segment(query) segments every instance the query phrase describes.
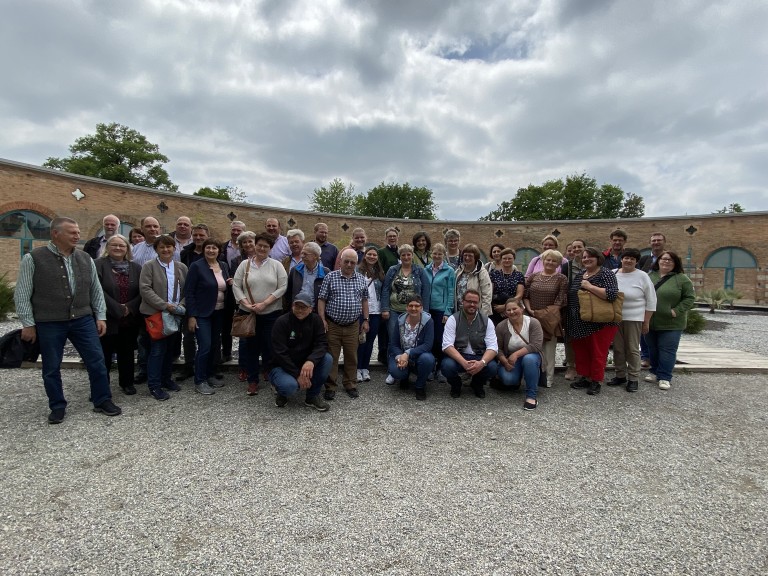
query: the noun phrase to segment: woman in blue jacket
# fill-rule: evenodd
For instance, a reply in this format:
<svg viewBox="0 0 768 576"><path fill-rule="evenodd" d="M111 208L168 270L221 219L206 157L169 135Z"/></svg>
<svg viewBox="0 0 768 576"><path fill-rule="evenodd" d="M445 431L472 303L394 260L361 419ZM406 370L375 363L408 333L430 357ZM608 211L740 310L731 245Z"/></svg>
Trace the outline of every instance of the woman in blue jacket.
<svg viewBox="0 0 768 576"><path fill-rule="evenodd" d="M443 328L447 320L453 312L454 306L456 276L455 269L445 261L446 249L442 243L435 243L432 248L432 262L425 267L425 277L430 286L430 294L429 313L434 323L434 341L432 353L436 361L433 378L437 378L439 382L445 382L445 378L439 373L439 367L442 360L442 348Z"/></svg>
<svg viewBox="0 0 768 576"><path fill-rule="evenodd" d="M218 260L220 246L214 239L207 239L202 246L204 258L191 263L185 286L185 297L189 319L187 329L195 334L198 346L195 362L195 391L205 395L214 394L213 386L223 386L213 379L218 361L217 354L221 346L221 332L225 297L228 285L232 284L228 263Z"/></svg>
<svg viewBox="0 0 768 576"><path fill-rule="evenodd" d="M411 372L417 372L415 388L416 400L426 400L426 383L435 363L434 357L431 352L434 338L434 323L429 314L424 311L421 297L416 294L411 294L406 305L407 311L399 316L396 326L396 331L390 335L390 340L388 354L388 370L394 379L392 383L399 380L403 389L408 389L408 379Z"/></svg>

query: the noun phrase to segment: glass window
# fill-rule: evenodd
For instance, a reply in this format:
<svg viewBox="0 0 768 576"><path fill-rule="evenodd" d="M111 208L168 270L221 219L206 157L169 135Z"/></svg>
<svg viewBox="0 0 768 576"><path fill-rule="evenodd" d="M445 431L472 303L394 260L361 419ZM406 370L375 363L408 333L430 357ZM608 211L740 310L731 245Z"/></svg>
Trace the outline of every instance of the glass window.
<svg viewBox="0 0 768 576"><path fill-rule="evenodd" d="M45 240L50 239L50 220L44 216L30 211L19 211L15 212L7 213L0 218L0 236L10 238Z"/></svg>
<svg viewBox="0 0 768 576"><path fill-rule="evenodd" d="M540 254L538 251L530 248L522 248L517 250L516 251L515 264L520 272L525 273L531 260Z"/></svg>
<svg viewBox="0 0 768 576"><path fill-rule="evenodd" d="M755 258L747 251L743 249L735 247L722 248L712 253L707 259L705 263L705 268L757 268L757 263Z"/></svg>

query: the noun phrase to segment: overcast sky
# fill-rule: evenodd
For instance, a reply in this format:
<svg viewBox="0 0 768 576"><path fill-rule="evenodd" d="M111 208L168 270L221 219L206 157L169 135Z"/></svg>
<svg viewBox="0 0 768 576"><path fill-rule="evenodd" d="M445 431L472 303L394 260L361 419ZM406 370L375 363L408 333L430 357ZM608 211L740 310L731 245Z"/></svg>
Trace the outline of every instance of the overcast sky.
<svg viewBox="0 0 768 576"><path fill-rule="evenodd" d="M305 208L312 190L338 177L362 192L385 180L432 188L442 219L475 220L514 196L518 188L581 172L644 197L648 216L707 214L735 201L748 210L768 210L768 3L764 0L693 1L685 0L367 0L241 0L0 0L0 58L3 80L0 95L0 158L40 165L48 156L65 156L76 138L94 132L97 123L119 122L141 132L171 160L166 166L172 181L188 194L203 186L232 185L243 189L252 203Z"/></svg>

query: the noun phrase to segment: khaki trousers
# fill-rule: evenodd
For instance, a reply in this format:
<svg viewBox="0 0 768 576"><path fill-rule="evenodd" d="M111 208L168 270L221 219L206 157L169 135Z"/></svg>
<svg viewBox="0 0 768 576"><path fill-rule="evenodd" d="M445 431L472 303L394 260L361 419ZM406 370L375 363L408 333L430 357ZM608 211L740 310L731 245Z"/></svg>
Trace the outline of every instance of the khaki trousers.
<svg viewBox="0 0 768 576"><path fill-rule="evenodd" d="M340 353L343 349L344 356L343 385L345 389L356 388L357 368L357 353L359 342L360 323L356 322L347 326L342 326L327 319L328 330L327 336L329 351L332 357L333 362L326 386L327 391L335 391L337 387L337 382Z"/></svg>
<svg viewBox="0 0 768 576"><path fill-rule="evenodd" d="M638 381L641 369L640 348L640 339L643 321L622 321L614 339L613 346L614 347L613 354L616 376L620 378L626 378L630 381Z"/></svg>

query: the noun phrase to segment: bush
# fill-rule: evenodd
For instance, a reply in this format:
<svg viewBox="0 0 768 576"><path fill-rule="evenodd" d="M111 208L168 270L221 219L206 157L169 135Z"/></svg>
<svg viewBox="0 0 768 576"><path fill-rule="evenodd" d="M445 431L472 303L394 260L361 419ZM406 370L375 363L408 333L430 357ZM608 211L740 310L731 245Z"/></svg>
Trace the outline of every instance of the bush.
<svg viewBox="0 0 768 576"><path fill-rule="evenodd" d="M714 314L716 309L722 309L725 304L728 304L732 309L734 300L742 299L743 295L739 292L732 289L718 289L701 292L698 297L710 306L710 312Z"/></svg>
<svg viewBox="0 0 768 576"><path fill-rule="evenodd" d="M15 311L15 305L13 297L14 295L14 290L6 278L6 274L3 274L0 278L0 320L5 320L8 314Z"/></svg>
<svg viewBox="0 0 768 576"><path fill-rule="evenodd" d="M688 334L697 334L703 331L706 325L706 321L703 315L699 311L695 310L690 310L688 313L686 327L684 331Z"/></svg>

